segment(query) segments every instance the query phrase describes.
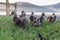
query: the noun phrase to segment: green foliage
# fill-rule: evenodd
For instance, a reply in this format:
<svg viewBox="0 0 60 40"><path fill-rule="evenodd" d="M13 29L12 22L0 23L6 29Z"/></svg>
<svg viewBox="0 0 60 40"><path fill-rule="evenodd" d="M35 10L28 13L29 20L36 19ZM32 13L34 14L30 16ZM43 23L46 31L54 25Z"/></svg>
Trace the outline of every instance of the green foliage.
<svg viewBox="0 0 60 40"><path fill-rule="evenodd" d="M29 26L24 29L20 27L14 25L13 20L12 22L12 17L10 16L0 16L0 40L34 40L32 39L37 40L39 39L38 34L39 33L42 35L43 39L44 40L60 40L60 21L58 21L54 23L48 23L47 21L43 21L45 22L38 27L34 27L30 22Z"/></svg>

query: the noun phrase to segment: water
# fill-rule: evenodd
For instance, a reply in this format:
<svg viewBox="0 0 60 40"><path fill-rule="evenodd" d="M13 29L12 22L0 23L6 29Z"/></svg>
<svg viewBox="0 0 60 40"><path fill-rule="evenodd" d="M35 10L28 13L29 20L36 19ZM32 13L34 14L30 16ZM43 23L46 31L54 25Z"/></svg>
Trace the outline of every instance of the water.
<svg viewBox="0 0 60 40"><path fill-rule="evenodd" d="M39 12L34 12L34 15L40 17L42 13L41 12L37 13ZM0 15L6 15L6 11L0 11ZM55 13L57 17L57 19L59 19L60 21L60 13ZM47 17L53 14L54 13L45 13L46 17ZM28 15L28 18L31 14L31 12L25 13ZM20 15L21 13L22 12L17 12L17 15Z"/></svg>
<svg viewBox="0 0 60 40"><path fill-rule="evenodd" d="M6 15L6 11L0 11L0 15Z"/></svg>

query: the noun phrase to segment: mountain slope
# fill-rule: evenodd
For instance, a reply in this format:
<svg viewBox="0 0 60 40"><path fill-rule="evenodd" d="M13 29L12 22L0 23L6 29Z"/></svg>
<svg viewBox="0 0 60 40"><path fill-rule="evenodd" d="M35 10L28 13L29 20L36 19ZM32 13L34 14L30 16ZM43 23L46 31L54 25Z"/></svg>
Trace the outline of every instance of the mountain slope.
<svg viewBox="0 0 60 40"><path fill-rule="evenodd" d="M43 6L38 6L30 3L24 2L19 2L15 3L17 4L17 11L22 11L23 10L27 12L33 12L31 11L38 12L60 12L60 3L51 5Z"/></svg>

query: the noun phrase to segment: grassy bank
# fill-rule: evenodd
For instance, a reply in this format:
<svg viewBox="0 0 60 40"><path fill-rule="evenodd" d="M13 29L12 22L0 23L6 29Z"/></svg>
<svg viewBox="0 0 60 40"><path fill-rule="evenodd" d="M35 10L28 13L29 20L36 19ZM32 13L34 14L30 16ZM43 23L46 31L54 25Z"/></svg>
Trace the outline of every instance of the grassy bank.
<svg viewBox="0 0 60 40"><path fill-rule="evenodd" d="M12 17L6 16L0 16L0 40L34 40L32 39L36 40L40 39L38 37L38 33L40 33L42 35L43 39L44 40L60 40L60 21L58 21L52 24L47 22L48 21L44 21L44 23L38 27L35 27L31 25L33 24L29 24L28 28L23 29L18 27L19 26L15 26L12 20Z"/></svg>

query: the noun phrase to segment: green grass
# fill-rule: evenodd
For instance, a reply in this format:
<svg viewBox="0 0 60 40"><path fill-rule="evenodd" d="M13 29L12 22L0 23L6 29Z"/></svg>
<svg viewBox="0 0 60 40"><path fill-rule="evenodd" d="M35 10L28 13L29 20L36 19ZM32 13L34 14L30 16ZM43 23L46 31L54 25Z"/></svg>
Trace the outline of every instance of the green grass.
<svg viewBox="0 0 60 40"><path fill-rule="evenodd" d="M44 21L44 23L38 27L34 27L32 24L28 24L30 25L24 29L22 28L17 27L19 26L15 26L12 20L12 17L10 16L0 16L0 40L34 40L32 39L36 40L40 39L38 37L38 33L40 33L42 35L43 39L44 40L60 40L60 21L58 21L54 23L51 23L53 24L46 22L48 21Z"/></svg>

